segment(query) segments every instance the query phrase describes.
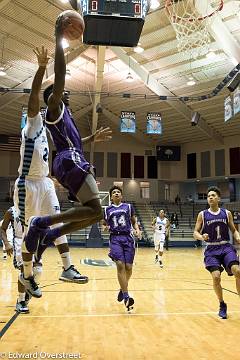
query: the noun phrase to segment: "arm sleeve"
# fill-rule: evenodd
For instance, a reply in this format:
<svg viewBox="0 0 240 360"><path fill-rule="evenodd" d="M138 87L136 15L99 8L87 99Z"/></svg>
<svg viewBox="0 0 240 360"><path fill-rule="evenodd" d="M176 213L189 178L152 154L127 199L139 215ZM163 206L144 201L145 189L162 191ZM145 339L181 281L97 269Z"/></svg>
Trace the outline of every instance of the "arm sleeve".
<svg viewBox="0 0 240 360"><path fill-rule="evenodd" d="M41 129L43 125L43 121L42 116L39 111L39 113L33 118L27 117L27 121L26 125L24 129L24 133L26 137L31 139L34 138Z"/></svg>

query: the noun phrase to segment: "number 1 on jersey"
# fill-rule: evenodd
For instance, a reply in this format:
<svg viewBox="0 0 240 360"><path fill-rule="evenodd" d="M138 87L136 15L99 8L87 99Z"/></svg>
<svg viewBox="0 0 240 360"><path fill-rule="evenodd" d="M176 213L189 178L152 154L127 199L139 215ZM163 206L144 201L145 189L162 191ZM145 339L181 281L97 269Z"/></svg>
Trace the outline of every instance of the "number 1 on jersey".
<svg viewBox="0 0 240 360"><path fill-rule="evenodd" d="M215 229L217 233L217 239L221 239L220 228L220 226L217 226Z"/></svg>

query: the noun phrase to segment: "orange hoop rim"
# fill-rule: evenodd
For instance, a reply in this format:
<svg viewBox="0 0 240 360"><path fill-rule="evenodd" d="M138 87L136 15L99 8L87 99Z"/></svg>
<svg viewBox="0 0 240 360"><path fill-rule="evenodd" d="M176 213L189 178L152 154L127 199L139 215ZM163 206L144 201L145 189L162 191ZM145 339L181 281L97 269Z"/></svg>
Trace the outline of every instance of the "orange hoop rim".
<svg viewBox="0 0 240 360"><path fill-rule="evenodd" d="M174 3L174 0L166 0L165 3L165 8L168 13L170 17L172 17L174 21L178 21L183 20L187 22L193 22L197 20L200 21L202 21L213 16L218 12L222 10L224 5L224 0L219 0L219 4L217 8L211 13L207 15L201 17L193 18L186 18L174 15L171 15L170 10L169 11L170 6Z"/></svg>

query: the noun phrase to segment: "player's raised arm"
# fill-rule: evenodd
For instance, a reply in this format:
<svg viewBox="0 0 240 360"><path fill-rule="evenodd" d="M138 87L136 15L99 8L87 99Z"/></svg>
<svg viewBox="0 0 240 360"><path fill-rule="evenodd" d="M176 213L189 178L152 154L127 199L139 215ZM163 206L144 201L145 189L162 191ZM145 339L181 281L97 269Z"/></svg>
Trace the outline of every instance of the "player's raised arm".
<svg viewBox="0 0 240 360"><path fill-rule="evenodd" d="M55 121L59 117L61 113L61 107L60 107L64 90L65 82L66 68L66 64L64 55L64 51L62 46L63 32L63 26L62 22L63 20L61 16L59 16L56 22L55 31L56 44L55 47L55 52L54 69L55 77L52 94L49 97L48 102L49 116L49 120Z"/></svg>
<svg viewBox="0 0 240 360"><path fill-rule="evenodd" d="M38 113L40 109L40 93L42 82L49 59L48 54L48 52L43 45L41 49L37 48L33 50L37 57L39 67L34 77L28 103L28 117L30 118L34 118Z"/></svg>

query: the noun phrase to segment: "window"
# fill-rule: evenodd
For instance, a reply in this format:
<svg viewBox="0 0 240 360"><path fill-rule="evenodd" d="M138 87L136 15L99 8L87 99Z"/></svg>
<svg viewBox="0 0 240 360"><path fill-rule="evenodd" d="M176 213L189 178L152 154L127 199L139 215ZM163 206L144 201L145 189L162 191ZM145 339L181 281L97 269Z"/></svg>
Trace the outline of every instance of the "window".
<svg viewBox="0 0 240 360"><path fill-rule="evenodd" d="M123 188L123 182L121 181L117 181L113 182L114 187L115 186L119 186L117 187Z"/></svg>
<svg viewBox="0 0 240 360"><path fill-rule="evenodd" d="M198 193L198 200L207 200L207 194L205 193Z"/></svg>
<svg viewBox="0 0 240 360"><path fill-rule="evenodd" d="M149 182L140 182L140 197L144 199L149 199L150 197L150 186Z"/></svg>

